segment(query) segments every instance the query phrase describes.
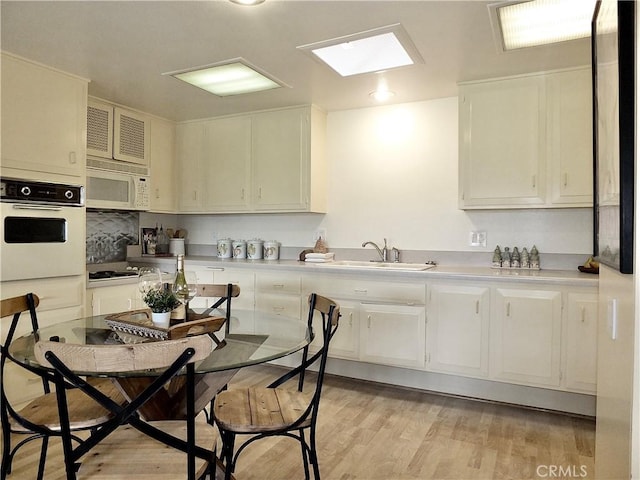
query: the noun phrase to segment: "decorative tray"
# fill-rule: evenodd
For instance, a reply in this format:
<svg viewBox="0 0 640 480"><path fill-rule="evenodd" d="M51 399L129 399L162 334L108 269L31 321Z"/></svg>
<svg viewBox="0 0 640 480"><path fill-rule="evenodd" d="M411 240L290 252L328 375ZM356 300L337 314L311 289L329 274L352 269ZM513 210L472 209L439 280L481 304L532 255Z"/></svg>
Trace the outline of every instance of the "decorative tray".
<svg viewBox="0 0 640 480"><path fill-rule="evenodd" d="M224 324L227 318L218 316L212 316L205 314L198 314L192 311L188 312L188 321L177 323L166 328L162 328L154 325L151 320L151 311L148 309L142 309L107 315L104 322L114 331L136 336L159 340L176 339L192 335L217 332Z"/></svg>

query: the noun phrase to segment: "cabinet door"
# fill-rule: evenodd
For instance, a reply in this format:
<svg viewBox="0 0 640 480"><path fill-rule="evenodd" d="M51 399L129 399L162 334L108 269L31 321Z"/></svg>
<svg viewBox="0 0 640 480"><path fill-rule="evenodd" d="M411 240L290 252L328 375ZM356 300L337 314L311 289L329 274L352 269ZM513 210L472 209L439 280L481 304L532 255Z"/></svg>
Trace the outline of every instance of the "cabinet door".
<svg viewBox="0 0 640 480"><path fill-rule="evenodd" d="M427 317L428 368L437 371L470 375L477 377L486 377L488 373L490 296L490 288L459 285L437 284L429 286Z"/></svg>
<svg viewBox="0 0 640 480"><path fill-rule="evenodd" d="M303 108L266 112L252 116L252 179L253 202L255 210L303 210L307 208L306 190L309 149L309 120L308 109Z"/></svg>
<svg viewBox="0 0 640 480"><path fill-rule="evenodd" d="M31 171L84 177L85 169L86 143L87 81L5 54L3 54L1 76L2 91L1 126L2 150L2 166ZM51 179L45 175L41 179L46 181Z"/></svg>
<svg viewBox="0 0 640 480"><path fill-rule="evenodd" d="M460 91L460 203L462 208L497 206L535 206L545 204L545 108L544 84L542 76L510 79L463 86Z"/></svg>
<svg viewBox="0 0 640 480"><path fill-rule="evenodd" d="M113 158L113 119L114 107L112 105L92 99L88 101L87 112L87 155L111 159Z"/></svg>
<svg viewBox="0 0 640 480"><path fill-rule="evenodd" d="M87 297L90 303L92 315L101 315L122 312L146 307L143 302L137 284L130 285L124 285L101 287L88 290Z"/></svg>
<svg viewBox="0 0 640 480"><path fill-rule="evenodd" d="M176 185L175 172L175 160L174 156L175 148L175 126L170 122L155 118L150 119L150 133L151 137L150 148L151 192L151 211L158 212L174 213L176 211L175 200Z"/></svg>
<svg viewBox="0 0 640 480"><path fill-rule="evenodd" d="M567 388L596 394L597 331L598 311L598 295L592 294L569 293L567 301L567 315L566 352L565 383Z"/></svg>
<svg viewBox="0 0 640 480"><path fill-rule="evenodd" d="M148 165L149 149L149 121L147 116L139 113L117 107L114 107L114 134L113 159L121 160L144 165Z"/></svg>
<svg viewBox="0 0 640 480"><path fill-rule="evenodd" d="M204 156L206 160L208 185L206 191L205 210L210 211L244 211L249 209L250 203L251 128L251 118L247 116L240 116L209 121L206 125L206 147Z"/></svg>
<svg viewBox="0 0 640 480"><path fill-rule="evenodd" d="M359 327L359 304L354 302L345 301L341 299L335 300L340 306L340 312L341 314L338 327L330 343L329 350L329 356L335 358L354 359L358 360L360 330ZM313 325L315 334L314 340L311 344L311 348L316 352L322 342L322 323L319 315L316 312Z"/></svg>
<svg viewBox="0 0 640 480"><path fill-rule="evenodd" d="M547 107L549 120L548 133L548 162L550 173L551 203L557 205L584 206L592 207L593 198L593 165L591 69L583 69L552 74L547 77Z"/></svg>
<svg viewBox="0 0 640 480"><path fill-rule="evenodd" d="M178 205L180 212L197 212L202 211L203 199L204 196L202 192L204 170L202 161L203 155L204 129L203 124L199 122L179 124L176 129L176 144L177 176L179 180Z"/></svg>
<svg viewBox="0 0 640 480"><path fill-rule="evenodd" d="M398 305L362 304L360 311L360 360L368 362L399 366L418 368L423 368L425 364L425 307Z"/></svg>
<svg viewBox="0 0 640 480"><path fill-rule="evenodd" d="M561 327L562 307L562 296L560 291L513 289L497 288L495 309L491 329L492 350L491 355L491 375L494 379L534 385L559 386L560 378Z"/></svg>

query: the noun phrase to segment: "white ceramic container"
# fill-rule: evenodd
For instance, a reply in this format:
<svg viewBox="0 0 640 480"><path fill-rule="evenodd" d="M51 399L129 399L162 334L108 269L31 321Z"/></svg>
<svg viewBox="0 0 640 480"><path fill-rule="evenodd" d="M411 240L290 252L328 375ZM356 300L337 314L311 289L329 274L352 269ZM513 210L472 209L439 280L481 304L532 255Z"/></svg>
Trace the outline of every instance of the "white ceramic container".
<svg viewBox="0 0 640 480"><path fill-rule="evenodd" d="M232 257L232 243L231 239L228 238L224 239L219 239L217 242L217 257L223 259Z"/></svg>
<svg viewBox="0 0 640 480"><path fill-rule="evenodd" d="M259 239L255 239L247 241L247 258L252 260L263 259L263 248L264 242Z"/></svg>
<svg viewBox="0 0 640 480"><path fill-rule="evenodd" d="M263 247L263 258L266 260L279 260L279 250L280 246L279 242L275 241L265 241Z"/></svg>
<svg viewBox="0 0 640 480"><path fill-rule="evenodd" d="M247 259L247 242L243 240L234 240L232 243L233 259Z"/></svg>

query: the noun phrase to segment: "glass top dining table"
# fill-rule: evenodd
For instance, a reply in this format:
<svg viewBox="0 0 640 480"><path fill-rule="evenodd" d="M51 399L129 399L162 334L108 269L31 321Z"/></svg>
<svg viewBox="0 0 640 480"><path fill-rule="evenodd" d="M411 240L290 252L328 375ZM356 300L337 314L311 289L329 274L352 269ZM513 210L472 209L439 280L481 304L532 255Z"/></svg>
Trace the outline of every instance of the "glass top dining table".
<svg viewBox="0 0 640 480"><path fill-rule="evenodd" d="M196 364L196 373L203 374L226 371L266 362L285 356L300 350L310 343L312 339L306 321L252 310L233 309L231 319L228 326L223 326L215 335L219 341L217 346L207 358ZM105 320L106 315L98 315L71 320L44 327L37 332L14 339L9 348L9 356L17 363L37 368L42 368L34 357L34 345L37 339L46 340L53 339L72 344L85 344L102 345L145 342L158 340L124 334L109 327ZM109 373L109 377L128 377L151 376L153 372L125 371ZM213 311L213 315L225 316L223 311ZM85 372L75 372L81 375ZM198 309L193 310L198 313Z"/></svg>

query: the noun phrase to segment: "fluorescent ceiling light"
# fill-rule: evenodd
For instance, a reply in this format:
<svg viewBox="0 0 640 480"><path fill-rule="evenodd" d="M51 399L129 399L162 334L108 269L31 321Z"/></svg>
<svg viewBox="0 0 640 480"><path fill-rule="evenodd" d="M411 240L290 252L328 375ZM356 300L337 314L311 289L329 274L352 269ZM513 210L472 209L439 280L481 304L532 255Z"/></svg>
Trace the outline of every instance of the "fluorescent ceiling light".
<svg viewBox="0 0 640 480"><path fill-rule="evenodd" d="M504 51L577 39L590 36L591 30L591 19L593 15L595 0L532 0L531 1L505 2L489 5L492 21L498 23L501 36L501 43Z"/></svg>
<svg viewBox="0 0 640 480"><path fill-rule="evenodd" d="M322 61L342 76L347 76L386 70L423 62L422 58L406 32L399 23L387 27L383 27L351 35L297 47L301 50Z"/></svg>
<svg viewBox="0 0 640 480"><path fill-rule="evenodd" d="M251 65L243 59L239 58L224 62L180 71L164 73L178 79L221 97L261 91L282 87L286 85Z"/></svg>

